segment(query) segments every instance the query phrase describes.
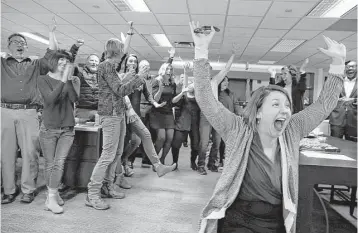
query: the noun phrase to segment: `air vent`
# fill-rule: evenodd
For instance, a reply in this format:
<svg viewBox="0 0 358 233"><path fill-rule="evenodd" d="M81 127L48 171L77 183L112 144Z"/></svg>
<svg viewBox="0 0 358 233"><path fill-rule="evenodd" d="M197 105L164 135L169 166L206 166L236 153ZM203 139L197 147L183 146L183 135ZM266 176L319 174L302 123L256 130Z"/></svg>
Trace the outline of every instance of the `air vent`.
<svg viewBox="0 0 358 233"><path fill-rule="evenodd" d="M174 42L175 46L175 48L194 48L195 44L194 46L194 42Z"/></svg>

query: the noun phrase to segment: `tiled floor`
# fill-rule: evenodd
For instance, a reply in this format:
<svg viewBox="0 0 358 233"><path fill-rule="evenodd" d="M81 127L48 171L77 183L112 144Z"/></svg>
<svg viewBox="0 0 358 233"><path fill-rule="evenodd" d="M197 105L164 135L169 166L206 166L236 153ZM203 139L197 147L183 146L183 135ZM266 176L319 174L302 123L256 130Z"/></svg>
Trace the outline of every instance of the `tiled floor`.
<svg viewBox="0 0 358 233"><path fill-rule="evenodd" d="M55 215L43 209L46 195L44 191L40 192L33 203L26 205L19 202L20 197L12 204L1 206L2 221L1 225L3 233L18 232L25 233L29 232L40 233L96 233L100 232L107 233L188 233L197 232L200 212L210 197L220 173L209 172L207 176L202 176L192 171L189 166L190 153L188 148L182 148L180 159L179 170L160 178L149 168L140 168L140 159L136 160L135 169L136 173L133 178L127 178L134 187L130 190L125 190L126 198L122 200L107 200L111 205L111 209L104 211L95 210L84 205L85 193L67 193L67 198L65 206L65 213L61 215ZM330 209L329 212L332 219L330 232L339 233L354 233L357 229L350 224ZM313 217L314 223L314 232L324 232L324 218L321 211L316 210ZM41 172L38 183L43 183L43 173ZM166 163L171 163L171 154L168 154Z"/></svg>

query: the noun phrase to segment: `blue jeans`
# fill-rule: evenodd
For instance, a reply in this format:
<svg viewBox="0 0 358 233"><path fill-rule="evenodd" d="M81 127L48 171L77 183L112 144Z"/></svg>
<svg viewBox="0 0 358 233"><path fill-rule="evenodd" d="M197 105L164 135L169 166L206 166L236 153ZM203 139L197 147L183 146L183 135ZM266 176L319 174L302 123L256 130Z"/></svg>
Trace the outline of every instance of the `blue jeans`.
<svg viewBox="0 0 358 233"><path fill-rule="evenodd" d="M210 132L212 135L212 146L210 151L208 163L208 167L215 164L217 160L221 139L220 135L214 129L207 120L205 116L201 113L199 128L200 137L200 141L199 150L198 167L205 167L205 163L206 155L210 137Z"/></svg>
<svg viewBox="0 0 358 233"><path fill-rule="evenodd" d="M100 192L103 182L106 182L112 185L114 180L113 175L115 171L118 159L120 159L123 152L124 140L126 133L126 119L124 114L120 116L101 116L100 120L102 127L103 140L102 147L102 153L93 170L88 187L88 198L93 199L100 197Z"/></svg>
<svg viewBox="0 0 358 233"><path fill-rule="evenodd" d="M142 142L145 153L148 157L149 158L151 163L153 164L160 163L159 158L156 152L153 144L152 141L151 135L149 131L138 116L137 115L137 120L133 122L130 123L131 131L132 129L131 136L131 142L126 145L123 155L123 162L127 162L129 157L135 150L140 144ZM117 166L121 166L120 160L117 165ZM117 172L118 174L118 169Z"/></svg>
<svg viewBox="0 0 358 233"><path fill-rule="evenodd" d="M75 133L74 131L74 127L67 127L60 129L47 129L42 123L40 130L40 143L43 154L45 161L45 175L46 185L51 188L55 189L59 187L63 173L64 168L64 164L72 145L74 138Z"/></svg>

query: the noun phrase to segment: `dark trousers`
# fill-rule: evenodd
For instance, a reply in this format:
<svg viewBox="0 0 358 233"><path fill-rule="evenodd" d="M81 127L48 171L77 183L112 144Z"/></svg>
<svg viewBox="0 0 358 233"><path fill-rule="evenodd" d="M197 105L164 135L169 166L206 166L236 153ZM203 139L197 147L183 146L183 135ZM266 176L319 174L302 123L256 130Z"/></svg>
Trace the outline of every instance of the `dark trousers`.
<svg viewBox="0 0 358 233"><path fill-rule="evenodd" d="M225 144L223 140L221 140L219 151L220 155L220 163L223 163L223 161L225 158Z"/></svg>
<svg viewBox="0 0 358 233"><path fill-rule="evenodd" d="M173 139L172 144L172 148L173 162L176 163L178 162L180 148L181 148L183 142L187 139L189 134L189 136L191 141L190 148L191 146L191 161L195 163L197 156L198 158L199 146L199 129L198 124L194 125L193 123L192 125L192 129L189 131L185 131L175 130Z"/></svg>
<svg viewBox="0 0 358 233"><path fill-rule="evenodd" d="M142 158L142 163L147 164L151 164L151 163L148 157L144 151L143 144L144 143L141 143L137 150L135 150L129 158L129 161L133 163L135 159L136 155L135 157L136 154L140 154ZM141 117L141 119L144 125L146 126L150 133L152 138L153 143L154 143L156 139L156 135L155 130L151 129L150 125L149 124L149 114L145 114L147 115L145 117Z"/></svg>
<svg viewBox="0 0 358 233"><path fill-rule="evenodd" d="M345 140L356 141L357 134L356 132L356 128L347 126L348 125L342 126L330 125L331 131L331 136L339 138L343 138L343 136L345 136Z"/></svg>

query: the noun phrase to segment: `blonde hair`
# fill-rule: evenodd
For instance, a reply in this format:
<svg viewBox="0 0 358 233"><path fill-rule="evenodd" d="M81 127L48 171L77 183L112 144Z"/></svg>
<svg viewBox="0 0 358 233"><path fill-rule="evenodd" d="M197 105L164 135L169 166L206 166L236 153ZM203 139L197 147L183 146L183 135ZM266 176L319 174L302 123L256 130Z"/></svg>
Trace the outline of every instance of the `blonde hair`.
<svg viewBox="0 0 358 233"><path fill-rule="evenodd" d="M139 68L148 66L149 68L150 64L147 60L141 60L139 64Z"/></svg>
<svg viewBox="0 0 358 233"><path fill-rule="evenodd" d="M164 75L165 75L166 70L169 65L171 66L171 64L167 63L163 63L165 64L162 64L158 72L158 73L160 80L162 80ZM170 77L169 81L172 83L176 82L174 80L174 75L173 73Z"/></svg>
<svg viewBox="0 0 358 233"><path fill-rule="evenodd" d="M286 89L283 88L277 85L267 85L269 86L264 86L259 88L253 92L251 97L250 100L247 105L244 109L242 115L244 119L244 121L255 131L253 132L257 132L257 114L263 103L265 99L270 93L275 91L283 93L287 98L289 102L291 111L292 111L292 101Z"/></svg>
<svg viewBox="0 0 358 233"><path fill-rule="evenodd" d="M123 44L119 39L115 38L112 38L108 40L107 41L105 44L105 57L107 58L111 58L116 56L120 56L120 55L122 52L123 48Z"/></svg>

